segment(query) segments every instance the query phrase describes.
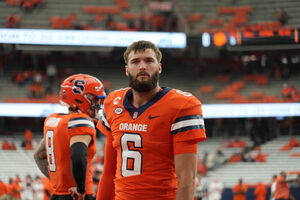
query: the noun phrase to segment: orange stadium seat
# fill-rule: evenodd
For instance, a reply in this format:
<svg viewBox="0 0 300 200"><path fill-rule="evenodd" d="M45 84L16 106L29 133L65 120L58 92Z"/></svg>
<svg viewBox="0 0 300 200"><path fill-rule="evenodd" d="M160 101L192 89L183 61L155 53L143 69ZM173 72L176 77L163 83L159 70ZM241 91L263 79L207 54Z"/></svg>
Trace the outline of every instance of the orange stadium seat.
<svg viewBox="0 0 300 200"><path fill-rule="evenodd" d="M83 6L82 8L85 13L97 13L101 14L99 13L115 14L119 14L120 12L120 8L116 7L108 6Z"/></svg>
<svg viewBox="0 0 300 200"><path fill-rule="evenodd" d="M189 21L194 22L201 21L203 17L202 15L198 13L194 13L195 14L191 14L189 17Z"/></svg>
<svg viewBox="0 0 300 200"><path fill-rule="evenodd" d="M6 5L11 6L18 6L20 3L20 1L18 0L6 0Z"/></svg>
<svg viewBox="0 0 300 200"><path fill-rule="evenodd" d="M215 87L211 85L207 85L205 86L201 86L200 88L200 92L203 93L209 93L213 92L214 88Z"/></svg>
<svg viewBox="0 0 300 200"><path fill-rule="evenodd" d="M218 26L223 25L224 21L223 19L210 19L209 21L209 25L214 26Z"/></svg>
<svg viewBox="0 0 300 200"><path fill-rule="evenodd" d="M290 157L300 157L300 153L292 153L291 152Z"/></svg>
<svg viewBox="0 0 300 200"><path fill-rule="evenodd" d="M262 99L264 95L264 92L259 91L255 91L251 93L250 96L252 98Z"/></svg>
<svg viewBox="0 0 300 200"><path fill-rule="evenodd" d="M131 20L135 19L135 14L134 13L126 12L127 13L122 13L121 15L124 20Z"/></svg>

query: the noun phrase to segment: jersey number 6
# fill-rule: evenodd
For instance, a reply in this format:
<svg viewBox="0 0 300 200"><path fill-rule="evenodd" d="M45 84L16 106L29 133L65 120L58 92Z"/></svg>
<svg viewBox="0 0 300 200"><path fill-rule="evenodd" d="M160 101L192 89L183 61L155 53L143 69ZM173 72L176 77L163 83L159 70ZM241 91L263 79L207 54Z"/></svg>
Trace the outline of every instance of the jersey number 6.
<svg viewBox="0 0 300 200"><path fill-rule="evenodd" d="M122 164L121 175L124 177L141 174L142 172L142 165L143 157L140 151L136 149L141 148L142 148L142 138L140 134L132 133L124 133L121 137L122 158ZM130 143L132 143L133 148L136 148L134 149L130 149Z"/></svg>

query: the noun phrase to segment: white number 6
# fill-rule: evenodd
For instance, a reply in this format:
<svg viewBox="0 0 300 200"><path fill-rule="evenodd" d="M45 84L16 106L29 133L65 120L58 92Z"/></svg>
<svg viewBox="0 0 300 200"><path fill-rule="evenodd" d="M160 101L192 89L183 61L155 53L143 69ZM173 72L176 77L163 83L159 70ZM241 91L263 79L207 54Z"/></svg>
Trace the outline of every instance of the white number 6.
<svg viewBox="0 0 300 200"><path fill-rule="evenodd" d="M132 133L124 133L121 137L122 158L121 175L124 177L141 174L142 172L142 165L143 157L140 151L136 150L129 149L129 144L127 143L133 143L134 148L142 148L142 139L141 135Z"/></svg>

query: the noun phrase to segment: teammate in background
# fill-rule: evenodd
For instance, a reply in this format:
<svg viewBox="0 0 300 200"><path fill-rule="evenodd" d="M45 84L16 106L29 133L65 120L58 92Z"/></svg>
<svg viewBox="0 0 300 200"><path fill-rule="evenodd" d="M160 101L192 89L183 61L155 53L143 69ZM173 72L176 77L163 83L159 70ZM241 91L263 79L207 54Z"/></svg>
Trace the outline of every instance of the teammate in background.
<svg viewBox="0 0 300 200"><path fill-rule="evenodd" d="M0 178L0 200L6 200L7 198L7 186Z"/></svg>
<svg viewBox="0 0 300 200"><path fill-rule="evenodd" d="M222 198L222 194L224 190L224 187L221 181L217 178L213 178L208 187L208 200L221 200Z"/></svg>
<svg viewBox="0 0 300 200"><path fill-rule="evenodd" d="M71 199L86 200L92 199L93 189L92 173L91 168L92 160L96 152L96 146L95 141L96 131L93 120L101 107L104 99L106 95L102 84L98 79L92 76L83 74L76 74L65 79L61 85L60 96L60 102L68 106L69 110L69 114L55 113L46 118L44 125L44 137L35 152L34 157L39 168L44 175L49 178L54 189L54 193L50 200L67 200Z"/></svg>
<svg viewBox="0 0 300 200"><path fill-rule="evenodd" d="M262 182L259 182L255 189L254 194L256 198L254 199L257 200L266 200L267 190L265 186L264 186Z"/></svg>
<svg viewBox="0 0 300 200"><path fill-rule="evenodd" d="M248 189L246 185L243 184L243 180L244 179L240 178L238 183L234 186L232 190L233 192L234 197L233 200L246 200L246 193Z"/></svg>
<svg viewBox="0 0 300 200"><path fill-rule="evenodd" d="M270 194L270 200L275 200L274 195L276 187L276 183L277 175L273 175L271 183Z"/></svg>
<svg viewBox="0 0 300 200"><path fill-rule="evenodd" d="M99 184L97 195L97 200L130 200L135 199L154 200L192 200L194 196L197 152L197 143L206 139L201 104L192 94L175 89L159 86L159 77L162 71L161 60L162 56L160 51L153 43L146 41L138 41L129 46L124 54L126 75L129 79L129 88L121 89L110 93L104 103L104 108L97 126L102 133L106 135L106 140L104 168Z"/></svg>
<svg viewBox="0 0 300 200"><path fill-rule="evenodd" d="M298 177L294 179L291 179L287 180L286 177L287 175L285 171L281 171L283 172L280 172L280 176L277 177L276 182L276 186L275 190L274 195L275 200L292 200L295 198L290 194L290 190L289 183L295 182L299 182L300 184L300 178L299 174Z"/></svg>

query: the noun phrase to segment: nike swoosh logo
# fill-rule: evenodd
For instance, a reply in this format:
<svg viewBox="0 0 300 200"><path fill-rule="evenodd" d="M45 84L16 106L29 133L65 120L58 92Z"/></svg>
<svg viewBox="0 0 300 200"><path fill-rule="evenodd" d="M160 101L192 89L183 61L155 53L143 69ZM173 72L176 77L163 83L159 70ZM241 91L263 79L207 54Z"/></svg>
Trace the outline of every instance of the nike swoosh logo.
<svg viewBox="0 0 300 200"><path fill-rule="evenodd" d="M149 120L159 117L159 115L157 116L153 116L149 115L148 118Z"/></svg>

